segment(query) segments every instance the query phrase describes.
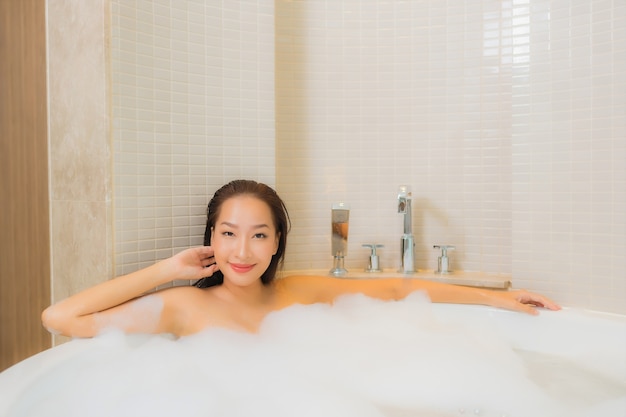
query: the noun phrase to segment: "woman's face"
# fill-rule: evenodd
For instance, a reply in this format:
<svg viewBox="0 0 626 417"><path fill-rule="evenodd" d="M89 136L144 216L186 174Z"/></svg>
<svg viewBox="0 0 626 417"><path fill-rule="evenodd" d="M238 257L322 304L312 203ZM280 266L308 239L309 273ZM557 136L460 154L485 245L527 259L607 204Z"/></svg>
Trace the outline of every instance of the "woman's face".
<svg viewBox="0 0 626 417"><path fill-rule="evenodd" d="M211 234L211 244L213 248L216 262L224 276L224 280L235 284L244 286L256 282L269 266L273 255L277 253L279 240L270 208L265 202L255 197L247 195L241 195L226 200L221 206L218 217Z"/></svg>

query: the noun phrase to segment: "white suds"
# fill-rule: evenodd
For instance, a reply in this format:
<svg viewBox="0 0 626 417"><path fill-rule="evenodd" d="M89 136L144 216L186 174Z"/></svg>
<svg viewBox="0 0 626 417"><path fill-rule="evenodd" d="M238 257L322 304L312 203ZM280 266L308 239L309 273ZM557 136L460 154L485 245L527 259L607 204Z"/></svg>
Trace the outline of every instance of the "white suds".
<svg viewBox="0 0 626 417"><path fill-rule="evenodd" d="M549 388L541 362L550 356L534 355L513 339L530 340L541 330L543 338L562 339L562 335L542 330L540 324L552 317L568 318L565 312L535 317L510 312L513 331L506 333L484 314L464 314L481 308L463 307L460 314L442 314L419 294L399 302L383 302L360 296L343 297L332 306L323 304L291 307L269 315L257 335L221 329L209 329L199 334L174 340L161 336L126 336L116 331L89 340L74 341L32 358L0 375L0 391L7 400L0 400L0 414L14 417L63 416L173 416L372 417L428 416L537 417L591 416L600 409L603 415L613 415L626 404L626 380L616 380L608 374L594 374L608 389L582 403L578 389L588 391L588 373L558 369L558 363L548 370L556 384L560 371L569 380L582 374L580 388L573 380L557 392Z"/></svg>

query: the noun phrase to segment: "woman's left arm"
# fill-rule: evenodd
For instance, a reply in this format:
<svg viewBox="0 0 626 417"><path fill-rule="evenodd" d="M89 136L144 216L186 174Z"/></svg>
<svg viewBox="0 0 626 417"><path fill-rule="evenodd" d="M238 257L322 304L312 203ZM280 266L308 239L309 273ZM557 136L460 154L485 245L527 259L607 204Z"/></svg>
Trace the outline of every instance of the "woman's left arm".
<svg viewBox="0 0 626 417"><path fill-rule="evenodd" d="M396 300L403 299L413 292L418 291L425 291L432 302L441 303L468 304L476 304L485 305L533 314L538 314L536 307L542 307L552 310L559 310L561 307L549 298L539 294L523 290L513 290L509 291L470 287L448 284L413 278L346 279L320 276L291 276L282 279L284 285L289 288L289 292L300 299L296 302L308 303L321 302L333 302L339 295L360 293L375 298L386 300Z"/></svg>

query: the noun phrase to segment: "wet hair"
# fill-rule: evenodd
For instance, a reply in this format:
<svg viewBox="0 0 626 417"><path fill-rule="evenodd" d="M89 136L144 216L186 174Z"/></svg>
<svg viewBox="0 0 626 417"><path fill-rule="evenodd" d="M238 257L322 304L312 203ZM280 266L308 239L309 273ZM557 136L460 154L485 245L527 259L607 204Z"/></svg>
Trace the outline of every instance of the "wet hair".
<svg viewBox="0 0 626 417"><path fill-rule="evenodd" d="M254 197L266 203L270 209L274 225L279 239L277 252L272 257L270 264L261 277L262 284L268 284L274 280L278 267L282 266L286 249L287 235L290 229L290 219L285 205L274 189L265 184L250 180L239 179L228 183L216 191L207 208L207 219L204 237L204 246L210 245L212 231L220 214L221 208L224 202L232 198L244 195ZM223 275L222 271L217 271L211 276L200 279L193 285L199 288L204 288L223 284Z"/></svg>

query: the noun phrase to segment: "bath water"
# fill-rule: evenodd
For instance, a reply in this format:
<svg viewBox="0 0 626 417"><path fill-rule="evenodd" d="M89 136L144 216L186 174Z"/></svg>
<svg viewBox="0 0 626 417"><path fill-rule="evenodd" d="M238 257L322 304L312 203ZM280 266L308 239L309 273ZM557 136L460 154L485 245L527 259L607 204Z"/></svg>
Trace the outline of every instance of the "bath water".
<svg viewBox="0 0 626 417"><path fill-rule="evenodd" d="M385 302L358 295L345 296L332 305L293 306L268 316L257 335L213 328L178 340L166 336L126 335L113 331L92 339L76 340L32 357L0 374L0 417L77 416L255 416L398 417L402 416L457 417L557 417L626 416L626 367L621 356L626 350L626 340L616 333L626 330L626 322L615 322L608 340L575 345L557 329L550 330L543 323L565 323L578 313L542 311L539 317L493 310L484 307L432 305L423 295L417 293L400 302ZM601 365L595 369L592 364L600 358Z"/></svg>

